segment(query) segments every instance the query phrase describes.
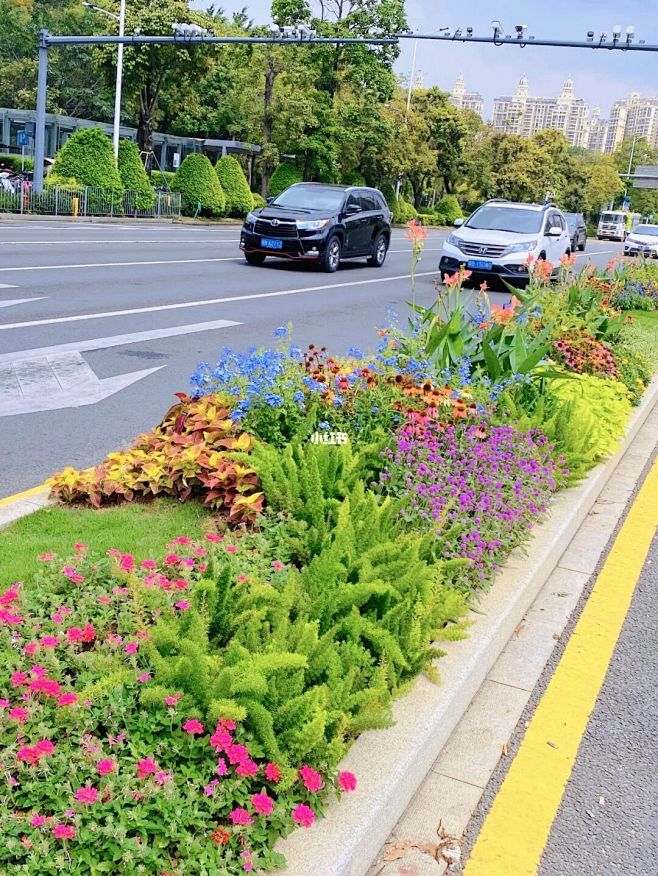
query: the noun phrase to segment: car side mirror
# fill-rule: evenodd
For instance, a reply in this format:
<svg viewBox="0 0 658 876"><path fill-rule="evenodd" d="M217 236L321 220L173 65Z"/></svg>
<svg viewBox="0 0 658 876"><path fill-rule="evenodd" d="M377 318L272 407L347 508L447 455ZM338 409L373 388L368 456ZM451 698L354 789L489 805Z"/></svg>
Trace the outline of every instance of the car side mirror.
<svg viewBox="0 0 658 876"><path fill-rule="evenodd" d="M464 223L464 219L462 218L456 218L453 223L454 227L461 227Z"/></svg>
<svg viewBox="0 0 658 876"><path fill-rule="evenodd" d="M269 204L273 203L274 199L275 200L274 196L271 196L266 198L266 203Z"/></svg>
<svg viewBox="0 0 658 876"><path fill-rule="evenodd" d="M563 233L561 228L554 226L547 230L547 235L551 237L560 237Z"/></svg>
<svg viewBox="0 0 658 876"><path fill-rule="evenodd" d="M361 207L357 204L348 204L344 212L348 215L354 215L361 212Z"/></svg>

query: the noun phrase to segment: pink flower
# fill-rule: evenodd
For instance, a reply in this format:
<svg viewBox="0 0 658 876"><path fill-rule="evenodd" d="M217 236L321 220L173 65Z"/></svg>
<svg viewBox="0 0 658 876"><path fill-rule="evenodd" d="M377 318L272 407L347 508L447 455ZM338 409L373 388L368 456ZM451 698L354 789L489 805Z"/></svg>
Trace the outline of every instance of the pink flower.
<svg viewBox="0 0 658 876"><path fill-rule="evenodd" d="M111 603L111 597L110 597L106 595L102 595L98 597L98 602L101 604L106 605Z"/></svg>
<svg viewBox="0 0 658 876"><path fill-rule="evenodd" d="M244 777L248 776L253 777L258 773L259 766L251 758L247 758L239 763L236 769L237 774Z"/></svg>
<svg viewBox="0 0 658 876"><path fill-rule="evenodd" d="M30 656L30 657L34 655L38 647L38 643L33 641L26 643L24 648L24 652L26 656Z"/></svg>
<svg viewBox="0 0 658 876"><path fill-rule="evenodd" d="M237 580L240 583L244 583L248 581L249 577L245 574L242 574L238 575Z"/></svg>
<svg viewBox="0 0 658 876"><path fill-rule="evenodd" d="M190 585L187 580L182 578L178 578L173 581L173 585L176 589L181 590L187 590Z"/></svg>
<svg viewBox="0 0 658 876"><path fill-rule="evenodd" d="M278 766L274 763L268 763L265 768L264 773L267 780L274 783L278 783L281 779L282 775L281 771Z"/></svg>
<svg viewBox="0 0 658 876"><path fill-rule="evenodd" d="M308 765L304 765L299 771L299 774L306 788L313 793L319 791L323 786L323 780L319 773L314 770Z"/></svg>
<svg viewBox="0 0 658 876"><path fill-rule="evenodd" d="M39 754L36 747L24 746L17 751L17 758L21 761L33 765L39 762Z"/></svg>
<svg viewBox="0 0 658 876"><path fill-rule="evenodd" d="M69 566L65 566L62 570L62 574L66 577L73 583L83 583L85 579L83 575L78 574L75 569Z"/></svg>
<svg viewBox="0 0 658 876"><path fill-rule="evenodd" d="M202 557L207 556L207 550L201 546L196 546L194 549L194 555Z"/></svg>
<svg viewBox="0 0 658 876"><path fill-rule="evenodd" d="M141 564L141 568L145 570L153 570L157 568L157 564L156 561L146 559Z"/></svg>
<svg viewBox="0 0 658 876"><path fill-rule="evenodd" d="M93 804L97 802L99 798L98 790L94 787L88 786L84 786L75 791L74 797L76 801L88 805Z"/></svg>
<svg viewBox="0 0 658 876"><path fill-rule="evenodd" d="M183 695L179 692L165 697L165 701L166 705L171 707L175 707Z"/></svg>
<svg viewBox="0 0 658 876"><path fill-rule="evenodd" d="M126 654L133 654L137 653L139 645L137 642L131 641L126 643L124 650Z"/></svg>
<svg viewBox="0 0 658 876"><path fill-rule="evenodd" d="M66 706L73 705L78 702L78 698L76 694L72 692L68 692L60 695L58 699L58 705L62 706Z"/></svg>
<svg viewBox="0 0 658 876"><path fill-rule="evenodd" d="M40 677L30 682L29 687L32 692L41 692L48 697L58 697L61 693L61 685L56 680Z"/></svg>
<svg viewBox="0 0 658 876"><path fill-rule="evenodd" d="M222 751L232 744L233 738L230 732L220 723L216 727L215 731L210 738L210 745L217 751Z"/></svg>
<svg viewBox="0 0 658 876"><path fill-rule="evenodd" d="M315 817L314 811L306 804L300 803L295 808L292 813L292 816L295 822L300 825L305 827L309 827L313 824Z"/></svg>
<svg viewBox="0 0 658 876"><path fill-rule="evenodd" d="M256 793L251 798L251 802L256 812L267 817L271 814L274 804L273 799L268 796L267 793Z"/></svg>
<svg viewBox="0 0 658 876"><path fill-rule="evenodd" d="M187 600L181 600L175 603L175 607L182 611L184 611L188 609L190 604Z"/></svg>
<svg viewBox="0 0 658 876"><path fill-rule="evenodd" d="M131 573L135 567L135 558L130 554L122 554L120 558L119 563L121 570Z"/></svg>
<svg viewBox="0 0 658 876"><path fill-rule="evenodd" d="M281 571L284 567L282 562L277 560L272 562L272 568L276 571Z"/></svg>
<svg viewBox="0 0 658 876"><path fill-rule="evenodd" d="M40 677L46 675L46 668L38 664L34 664L29 671L35 676Z"/></svg>
<svg viewBox="0 0 658 876"><path fill-rule="evenodd" d="M61 612L56 612L51 615L51 617L52 621L57 624L61 624L63 622L64 616Z"/></svg>
<svg viewBox="0 0 658 876"><path fill-rule="evenodd" d="M79 552L82 551L86 551L87 549L87 545L82 543L76 543L74 546L74 550Z"/></svg>
<svg viewBox="0 0 658 876"><path fill-rule="evenodd" d="M348 771L344 771L338 774L338 783L340 788L345 792L352 791L356 789L357 782L356 777L354 774Z"/></svg>
<svg viewBox="0 0 658 876"><path fill-rule="evenodd" d="M199 734L199 735L204 733L204 728L201 722L195 719L188 719L182 726L183 730L190 735Z"/></svg>
<svg viewBox="0 0 658 876"><path fill-rule="evenodd" d="M226 747L225 751L231 764L238 764L249 759L249 752L245 745L237 744L232 744Z"/></svg>
<svg viewBox="0 0 658 876"><path fill-rule="evenodd" d="M46 552L39 555L38 559L42 562L49 562L55 559L56 555L52 552Z"/></svg>
<svg viewBox="0 0 658 876"><path fill-rule="evenodd" d="M74 826L62 824L58 824L53 827L53 834L56 839L74 839L76 831Z"/></svg>
<svg viewBox="0 0 658 876"><path fill-rule="evenodd" d="M221 542L223 538L221 535L214 533L206 533L204 537L206 541L210 542L215 543Z"/></svg>
<svg viewBox="0 0 658 876"><path fill-rule="evenodd" d="M186 536L178 536L171 541L170 545L187 545L191 544L191 539Z"/></svg>
<svg viewBox="0 0 658 876"><path fill-rule="evenodd" d="M117 764L113 759L105 758L98 761L97 766L97 770L100 775L104 776L115 772Z"/></svg>
<svg viewBox="0 0 658 876"><path fill-rule="evenodd" d="M207 563L203 562L204 563L199 563L198 567L198 571L202 573L206 571L208 567Z"/></svg>
<svg viewBox="0 0 658 876"><path fill-rule="evenodd" d="M174 777L173 773L168 773L164 770L160 770L155 773L154 778L155 782L160 785L163 785L170 781L172 781Z"/></svg>
<svg viewBox="0 0 658 876"><path fill-rule="evenodd" d="M112 646L118 646L122 644L122 637L116 634L108 634L105 640L106 643Z"/></svg>
<svg viewBox="0 0 658 876"><path fill-rule="evenodd" d="M47 635L41 636L40 643L44 648L56 648L59 644L59 639L57 636Z"/></svg>
<svg viewBox="0 0 658 876"><path fill-rule="evenodd" d="M148 682L151 678L152 677L150 673L144 673L136 677L139 683L144 683Z"/></svg>
<svg viewBox="0 0 658 876"><path fill-rule="evenodd" d="M226 548L227 553L232 554L236 553L237 549L236 546L232 545L227 545Z"/></svg>
<svg viewBox="0 0 658 876"><path fill-rule="evenodd" d="M29 712L25 708L19 707L13 707L9 712L9 718L16 721L21 724L24 724L29 716Z"/></svg>
<svg viewBox="0 0 658 876"><path fill-rule="evenodd" d="M187 557L181 559L180 564L186 568L188 568L193 569L195 565L195 560L192 558Z"/></svg>
<svg viewBox="0 0 658 876"><path fill-rule="evenodd" d="M169 553L164 559L164 565L174 565L180 563L180 557L175 553Z"/></svg>
<svg viewBox="0 0 658 876"><path fill-rule="evenodd" d="M16 671L10 676L10 680L13 688L19 687L27 684L29 679L27 673L20 671Z"/></svg>
<svg viewBox="0 0 658 876"><path fill-rule="evenodd" d="M228 773L228 767L224 758L220 757L218 760L217 765L215 769L215 773L220 776L226 776Z"/></svg>
<svg viewBox="0 0 658 876"><path fill-rule="evenodd" d="M31 820L31 825L33 828L37 828L41 826L47 822L47 818L35 812Z"/></svg>
<svg viewBox="0 0 658 876"><path fill-rule="evenodd" d="M248 825L253 824L253 820L246 809L238 807L233 810L229 815L229 817L234 825Z"/></svg>
<svg viewBox="0 0 658 876"><path fill-rule="evenodd" d="M55 746L53 742L49 740L43 740L38 741L35 747L38 752L40 756L49 756L53 754L55 750Z"/></svg>
<svg viewBox="0 0 658 876"><path fill-rule="evenodd" d="M0 708L6 708L8 707L10 703L8 699L3 698L1 699L0 700Z"/></svg>
<svg viewBox="0 0 658 876"><path fill-rule="evenodd" d="M137 772L139 779L145 779L148 775L155 774L159 769L156 763L152 757L147 757L137 762Z"/></svg>

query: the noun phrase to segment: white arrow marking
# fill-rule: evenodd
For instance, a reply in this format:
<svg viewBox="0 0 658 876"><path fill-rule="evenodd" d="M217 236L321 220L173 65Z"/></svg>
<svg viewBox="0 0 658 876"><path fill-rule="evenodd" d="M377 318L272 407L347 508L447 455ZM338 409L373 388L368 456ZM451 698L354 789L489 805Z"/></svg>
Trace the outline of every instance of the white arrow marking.
<svg viewBox="0 0 658 876"><path fill-rule="evenodd" d="M14 288L18 288L17 286L8 284L0 284L0 289L7 289Z"/></svg>
<svg viewBox="0 0 658 876"><path fill-rule="evenodd" d="M17 305L19 304L32 302L33 301L44 300L45 296L40 297L19 299L0 300L0 308Z"/></svg>
<svg viewBox="0 0 658 876"><path fill-rule="evenodd" d="M2 392L0 403L0 416L6 416L54 410L71 407L78 407L95 404L159 370L162 366L130 373L102 380L98 378L80 353L65 353L55 356L32 359L19 359L10 365L0 366L0 388Z"/></svg>

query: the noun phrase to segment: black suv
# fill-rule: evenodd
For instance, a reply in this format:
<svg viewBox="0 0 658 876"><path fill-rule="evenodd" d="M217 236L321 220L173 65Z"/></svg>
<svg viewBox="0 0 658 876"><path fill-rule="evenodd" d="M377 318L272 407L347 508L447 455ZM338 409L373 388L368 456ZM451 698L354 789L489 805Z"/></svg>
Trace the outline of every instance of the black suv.
<svg viewBox="0 0 658 876"><path fill-rule="evenodd" d="M341 260L366 257L370 266L379 267L383 266L390 243L392 215L382 194L376 189L312 183L299 183L291 186L275 198L269 199L266 206L247 215L241 234L240 247L250 265L262 265L268 255L303 261L315 261L328 273L338 269Z"/></svg>
<svg viewBox="0 0 658 876"><path fill-rule="evenodd" d="M587 240L587 227L583 215L579 213L564 213L572 243L571 248L572 252L581 251L585 251Z"/></svg>

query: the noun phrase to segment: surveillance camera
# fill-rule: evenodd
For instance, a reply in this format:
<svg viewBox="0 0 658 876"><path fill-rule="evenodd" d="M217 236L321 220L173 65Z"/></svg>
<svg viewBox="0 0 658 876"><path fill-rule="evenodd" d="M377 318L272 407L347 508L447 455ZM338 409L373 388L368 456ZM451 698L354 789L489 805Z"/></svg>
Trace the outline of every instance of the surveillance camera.
<svg viewBox="0 0 658 876"><path fill-rule="evenodd" d="M621 36L622 30L622 26L617 24L613 26L612 30L613 38L617 39Z"/></svg>
<svg viewBox="0 0 658 876"><path fill-rule="evenodd" d="M281 28L277 25L273 23L269 25L269 29L272 34L278 36L281 32Z"/></svg>
<svg viewBox="0 0 658 876"><path fill-rule="evenodd" d="M588 41L593 41L594 37L594 32L592 31L588 31L587 33L587 37Z"/></svg>
<svg viewBox="0 0 658 876"><path fill-rule="evenodd" d="M490 23L495 33L501 33L503 32L503 28L501 22L498 20L494 20Z"/></svg>
<svg viewBox="0 0 658 876"><path fill-rule="evenodd" d="M467 32L467 36L472 36L474 31L473 27L467 27L466 32Z"/></svg>
<svg viewBox="0 0 658 876"><path fill-rule="evenodd" d="M635 34L635 29L633 25L629 25L626 29L626 33L627 39L629 42L634 38Z"/></svg>
<svg viewBox="0 0 658 876"><path fill-rule="evenodd" d="M515 27L516 32L520 34L524 33L527 30L528 26L524 24L516 24Z"/></svg>

